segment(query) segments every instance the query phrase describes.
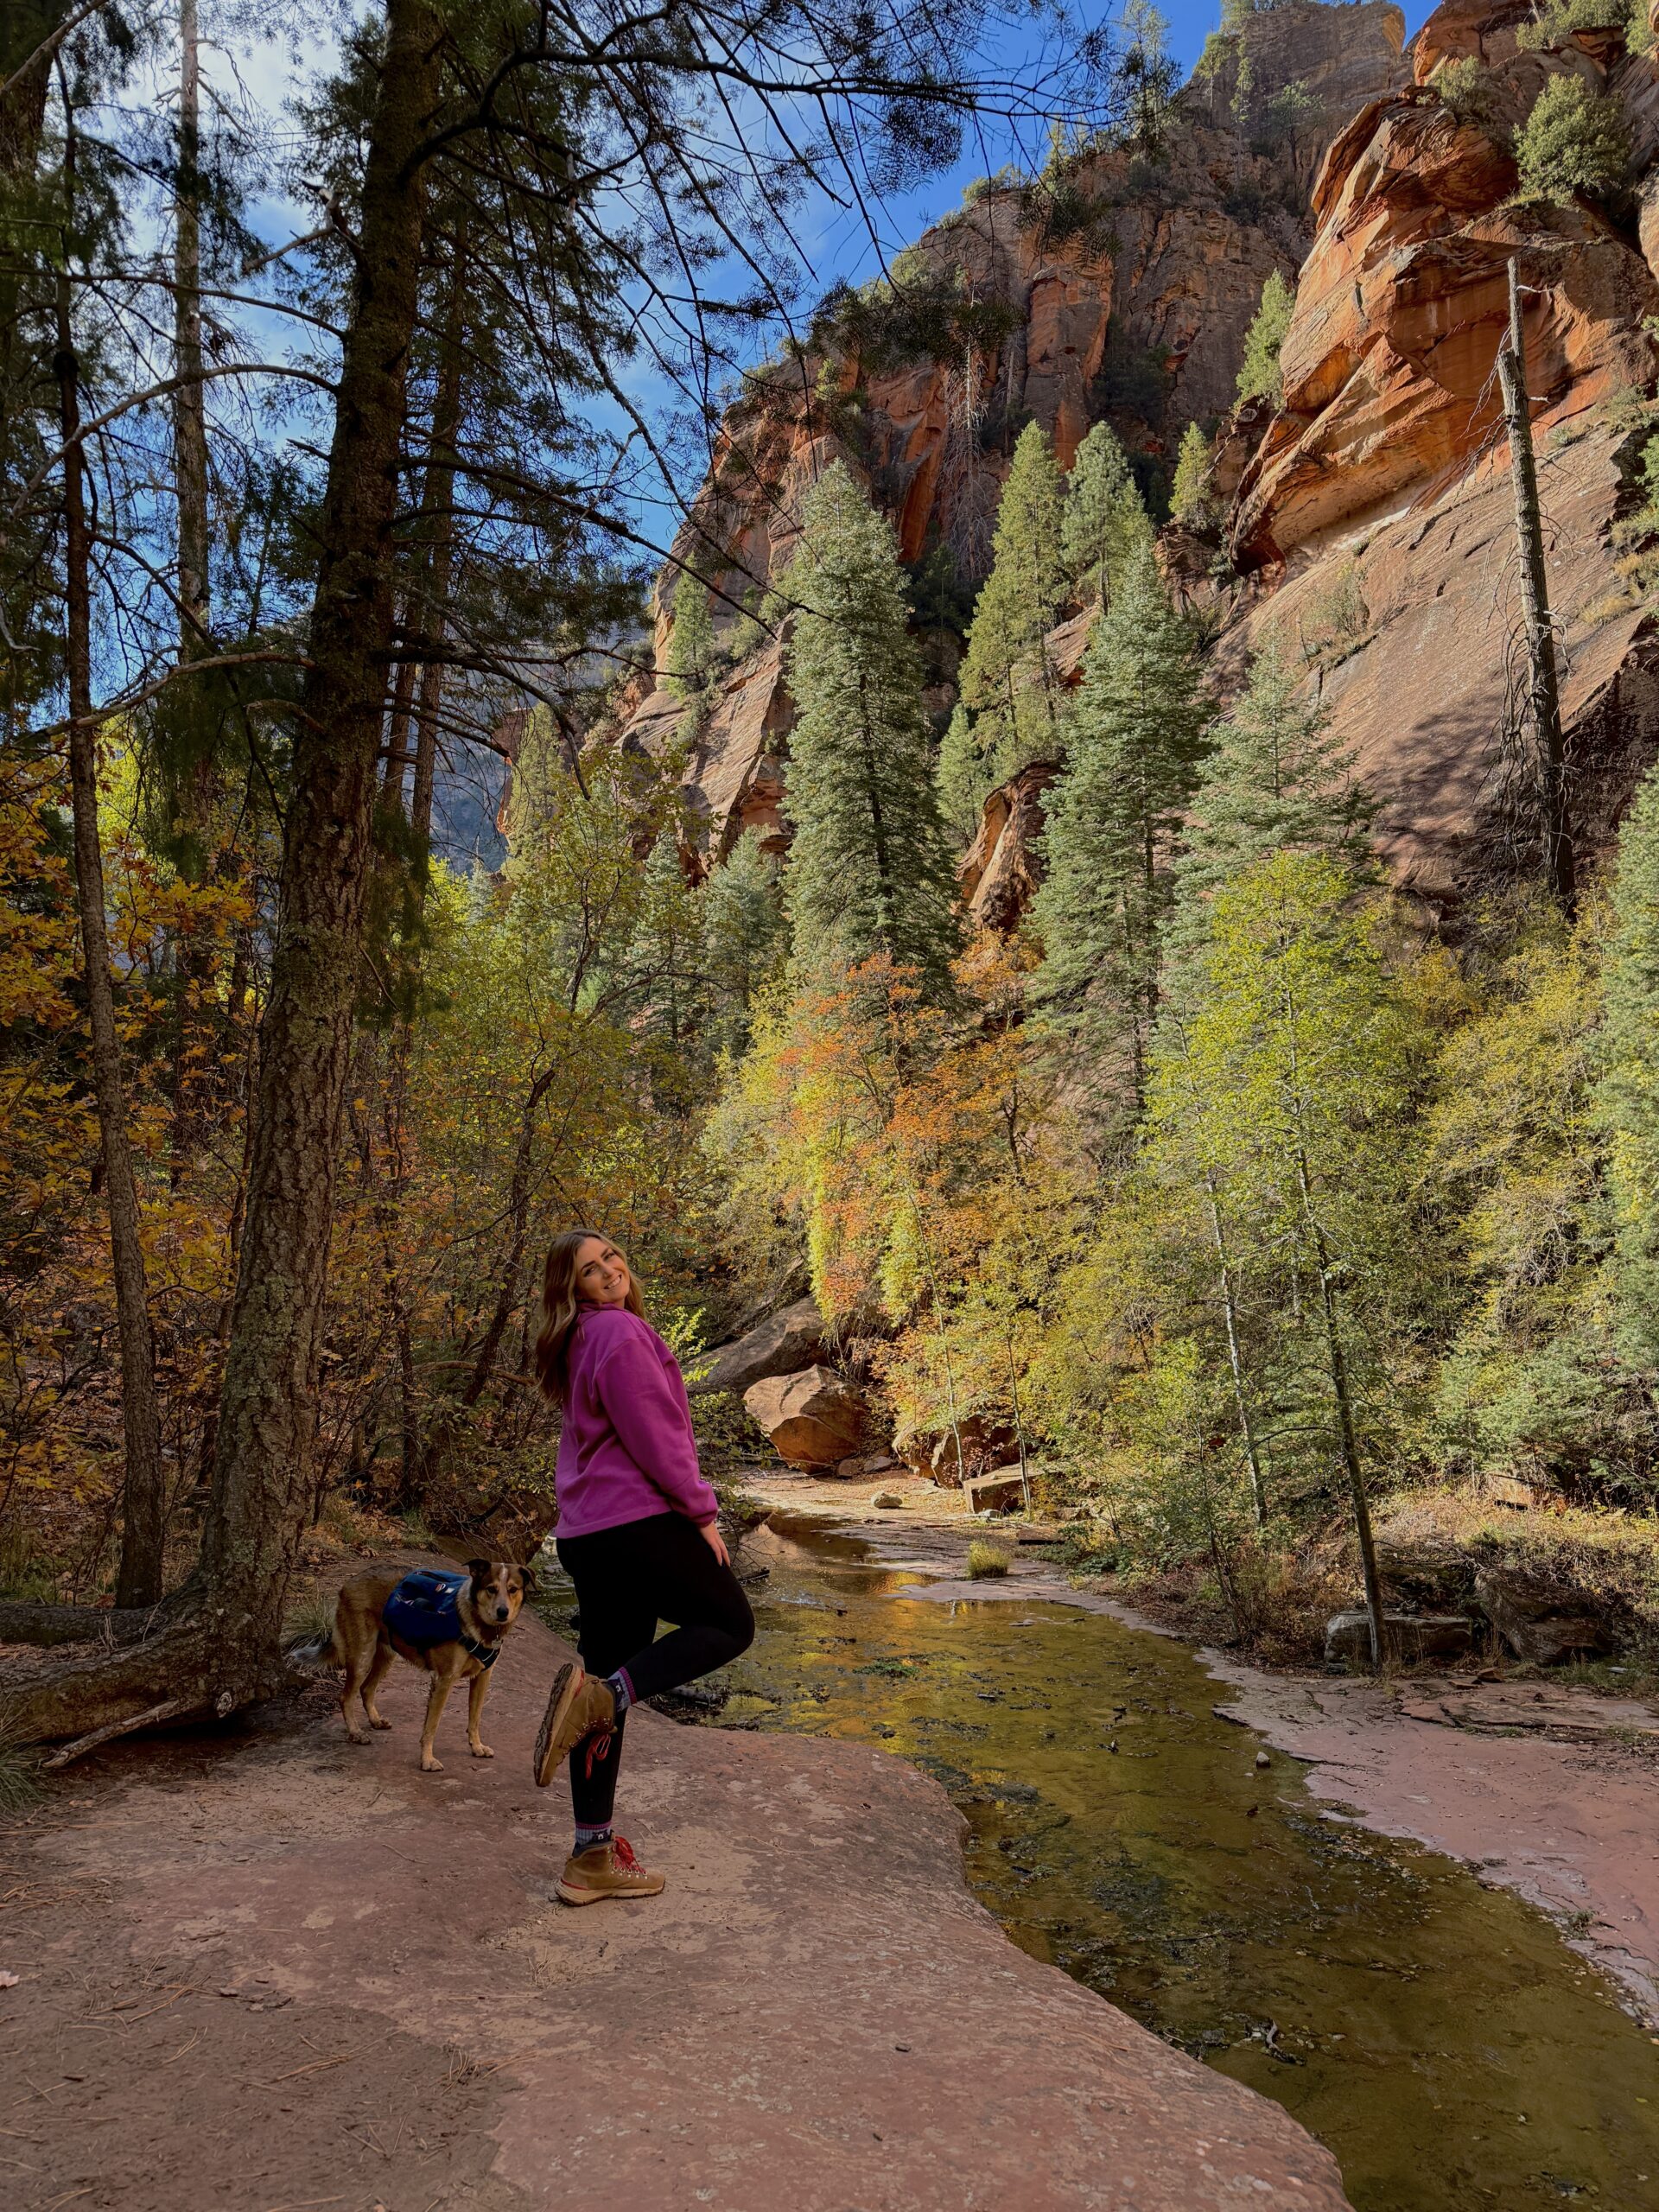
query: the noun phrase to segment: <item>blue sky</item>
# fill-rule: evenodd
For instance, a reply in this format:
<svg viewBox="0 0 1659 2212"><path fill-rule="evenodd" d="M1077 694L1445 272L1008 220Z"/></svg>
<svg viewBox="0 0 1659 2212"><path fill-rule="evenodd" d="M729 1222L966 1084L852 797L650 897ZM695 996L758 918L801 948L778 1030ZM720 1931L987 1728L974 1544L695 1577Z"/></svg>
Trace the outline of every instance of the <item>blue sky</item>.
<svg viewBox="0 0 1659 2212"><path fill-rule="evenodd" d="M1046 132L1035 118L1020 130L988 120L967 137L961 157L952 168L874 207L842 210L824 195L800 208L795 233L809 260L804 289L810 302L838 280L863 283L890 257L960 201L963 188L975 179L1012 161L1035 167L1044 156ZM235 58L223 50L205 54L205 74L228 93L237 78L270 119L274 143L285 135L287 101L305 92L334 62L334 38L306 24L307 0L283 0L251 16L232 0L207 0L204 15L261 27L228 41ZM1220 0L1165 0L1169 48L1185 79L1220 17ZM632 505L638 524L661 548L673 535L677 504L690 486L639 485ZM272 195L252 210L254 226L272 244L311 227L315 213ZM674 393L642 358L624 370L622 380L649 414L672 404ZM987 69L1007 76L1030 67L1037 44L1013 32L984 58ZM1120 0L1073 0L1090 22L1116 13ZM782 329L753 338L749 353L754 360L774 350ZM1427 0L1408 0L1408 32L1414 30L1429 10ZM170 89L168 67L162 60L153 89L160 103L166 105ZM283 326L270 317L267 325L274 340ZM365 0L342 0L347 16ZM718 290L721 271L709 276Z"/></svg>
<svg viewBox="0 0 1659 2212"><path fill-rule="evenodd" d="M884 246L890 252L908 242L959 202L963 188L976 178L1017 156L1020 151L1010 134L999 139L988 134L983 148L969 147L954 169L928 180L925 185L887 202ZM818 231L817 261L824 288L837 276L858 283L875 272L875 254L861 224L827 210ZM1220 26L1220 0L1161 0L1160 11L1168 22L1168 48L1179 65L1183 80L1189 74L1210 33ZM1433 0L1403 0L1408 39L1432 11ZM1041 149L1026 148L1027 159Z"/></svg>

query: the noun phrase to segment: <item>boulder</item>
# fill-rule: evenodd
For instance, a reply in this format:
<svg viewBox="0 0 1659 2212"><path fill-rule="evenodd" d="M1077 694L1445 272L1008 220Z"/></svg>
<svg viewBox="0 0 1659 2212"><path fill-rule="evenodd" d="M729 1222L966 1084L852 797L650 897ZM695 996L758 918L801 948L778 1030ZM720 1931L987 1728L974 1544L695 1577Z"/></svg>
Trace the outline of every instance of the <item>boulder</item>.
<svg viewBox="0 0 1659 2212"><path fill-rule="evenodd" d="M1473 1622L1466 1617L1385 1612L1383 1619L1385 1656L1408 1660L1459 1656L1471 1649L1475 1632ZM1332 1664L1345 1662L1370 1662L1370 1616L1363 1610L1336 1613L1326 1624L1325 1661Z"/></svg>
<svg viewBox="0 0 1659 2212"><path fill-rule="evenodd" d="M872 1495L870 1502L874 1508L887 1510L899 1510L904 1507L905 1500L901 1494L890 1491L878 1490Z"/></svg>
<svg viewBox="0 0 1659 2212"><path fill-rule="evenodd" d="M810 1295L787 1306L760 1322L739 1338L714 1351L708 1372L688 1388L691 1395L743 1391L762 1380L796 1374L817 1363L824 1348L824 1324L815 1300Z"/></svg>
<svg viewBox="0 0 1659 2212"><path fill-rule="evenodd" d="M941 1486L959 1487L966 1476L1006 1465L1009 1452L1017 1448L1017 1439L1011 1428L975 1414L960 1421L954 1429L913 1431L895 1440L895 1448L914 1473L931 1478Z"/></svg>
<svg viewBox="0 0 1659 2212"><path fill-rule="evenodd" d="M1002 1466L977 1476L970 1476L962 1486L969 1512L990 1511L1002 1513L1023 1510L1026 1504L1026 1486L1019 1465Z"/></svg>
<svg viewBox="0 0 1659 2212"><path fill-rule="evenodd" d="M1571 1657L1611 1650L1614 1640L1605 1623L1593 1611L1582 1591L1510 1567L1491 1567L1478 1573L1475 1586L1477 1600L1517 1659L1540 1665L1552 1665Z"/></svg>
<svg viewBox="0 0 1659 2212"><path fill-rule="evenodd" d="M859 1443L866 1421L862 1399L829 1369L815 1364L797 1375L764 1378L745 1392L744 1405L753 1419L765 1431L780 1457L790 1465L818 1468L838 1466Z"/></svg>

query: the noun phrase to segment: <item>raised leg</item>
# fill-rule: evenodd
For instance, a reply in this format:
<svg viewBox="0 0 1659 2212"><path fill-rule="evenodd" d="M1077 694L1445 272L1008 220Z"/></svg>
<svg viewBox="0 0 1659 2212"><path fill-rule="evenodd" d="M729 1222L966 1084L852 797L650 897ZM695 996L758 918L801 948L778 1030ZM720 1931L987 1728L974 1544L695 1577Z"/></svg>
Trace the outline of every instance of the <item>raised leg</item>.
<svg viewBox="0 0 1659 2212"><path fill-rule="evenodd" d="M390 1730L392 1724L379 1713L376 1700L378 1689L394 1663L395 1654L388 1643L380 1640L378 1643L373 1661L363 1686L362 1695L364 1708L371 1726L378 1730Z"/></svg>
<svg viewBox="0 0 1659 2212"><path fill-rule="evenodd" d="M447 1676L434 1673L422 1734L420 1767L424 1773L442 1771L442 1764L435 1755L433 1748L436 1732L452 1684Z"/></svg>
<svg viewBox="0 0 1659 2212"><path fill-rule="evenodd" d="M481 1742L480 1733L480 1716L489 1681L488 1670L481 1669L471 1680L469 1686L467 1724L468 1745L473 1756L479 1758L493 1758L493 1750Z"/></svg>

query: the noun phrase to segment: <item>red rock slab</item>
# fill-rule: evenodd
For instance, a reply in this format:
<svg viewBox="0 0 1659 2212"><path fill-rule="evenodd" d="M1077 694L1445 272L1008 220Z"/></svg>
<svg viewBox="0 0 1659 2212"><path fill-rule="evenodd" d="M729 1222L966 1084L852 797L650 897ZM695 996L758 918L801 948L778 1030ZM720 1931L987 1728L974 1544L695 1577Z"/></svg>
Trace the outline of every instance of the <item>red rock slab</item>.
<svg viewBox="0 0 1659 2212"><path fill-rule="evenodd" d="M92 1822L41 1839L60 1878L105 1885L118 1941L169 1982L258 1993L298 2051L269 2078L307 2060L306 2028L330 2065L245 2100L249 2159L308 2131L308 2101L378 2061L404 2073L430 2051L493 2085L489 2127L471 2152L477 2183L442 2202L563 2212L1338 2212L1346 2204L1334 2160L1279 2108L1160 2042L1101 1999L1017 1950L962 1887L959 1818L931 1780L871 1746L683 1728L645 1711L630 1719L622 1826L670 1883L663 1898L570 1911L550 1899L567 1840L566 1793L528 1783L533 1730L558 1648L539 1624L520 1624L498 1666L484 1726L497 1758L472 1763L457 1716L440 1731L442 1776L422 1777L414 1764L422 1681L400 1667L382 1694L396 1732L353 1751L331 1710L200 1761L188 1787L129 1751ZM129 2155L188 2137L188 2108L174 2088L205 2056L199 2046L134 2109ZM384 2202L424 2209L412 2146L385 2168ZM99 2043L100 2067L121 2066L119 2037ZM247 2192L214 2203L270 2207L276 2197ZM168 2200L188 2212L207 2200L184 2186ZM137 2190L123 2212L148 2212L153 2193Z"/></svg>
<svg viewBox="0 0 1659 2212"><path fill-rule="evenodd" d="M1307 1782L1313 1793L1351 1808L1369 1827L1418 1841L1478 1866L1483 1880L1511 1889L1567 1923L1566 1940L1612 1977L1639 2018L1659 2026L1659 1859L1652 1842L1659 1820L1659 1773L1642 1752L1514 1735L1521 1685L1459 1689L1433 1700L1440 1709L1429 1717L1427 1685L1408 1692L1404 1711L1387 1682L1267 1676L1205 1651L1205 1664L1241 1694L1226 1713L1309 1765ZM1635 1701L1599 1699L1548 1686L1538 1706L1541 1726L1575 1733L1592 1726L1646 1736L1656 1719L1651 1708Z"/></svg>

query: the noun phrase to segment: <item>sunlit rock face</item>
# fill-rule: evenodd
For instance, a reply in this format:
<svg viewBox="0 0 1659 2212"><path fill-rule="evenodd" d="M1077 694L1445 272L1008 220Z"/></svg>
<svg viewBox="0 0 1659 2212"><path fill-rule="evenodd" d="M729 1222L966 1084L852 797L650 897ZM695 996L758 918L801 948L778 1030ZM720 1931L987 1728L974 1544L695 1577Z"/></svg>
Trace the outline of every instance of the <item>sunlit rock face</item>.
<svg viewBox="0 0 1659 2212"><path fill-rule="evenodd" d="M1518 620L1512 496L1495 356L1508 319L1508 264L1518 265L1554 617L1563 648L1563 697L1580 836L1592 849L1605 845L1659 734L1650 625L1619 569L1614 524L1630 508L1639 395L1651 390L1656 353L1644 322L1659 309L1659 290L1630 218L1650 204L1642 185L1659 151L1659 79L1611 33L1580 33L1549 52L1520 53L1514 31L1529 10L1447 0L1414 42L1414 84L1363 108L1332 144L1312 194L1317 224L1281 357L1285 399L1239 476L1229 523L1230 552L1252 583L1221 633L1223 683L1242 677L1245 649L1274 630L1299 653L1383 809L1380 836L1396 880L1442 915L1478 887L1527 861L1529 832L1503 761L1516 721L1512 661ZM1516 167L1503 141L1522 124L1550 76L1570 72L1622 105L1637 154L1628 205L1517 203ZM1443 61L1473 56L1488 72L1486 128L1456 119L1427 81Z"/></svg>
<svg viewBox="0 0 1659 2212"><path fill-rule="evenodd" d="M1065 465L1094 421L1110 419L1151 470L1166 469L1186 421L1217 421L1231 409L1243 340L1269 273L1294 276L1313 235L1308 193L1328 145L1357 106L1408 82L1402 13L1389 0L1352 6L1294 5L1249 18L1238 37L1212 42L1212 67L1179 96L1163 163L1108 151L1077 164L1071 219L1063 232L1020 190L988 189L925 234L906 258L907 283L945 277L976 302L994 303L1003 328L977 348L891 360L823 345L760 372L720 425L711 467L658 584L656 652L660 664L671 633L671 595L683 568L714 585L715 629L725 632L788 562L805 491L834 458L848 461L893 523L905 560L916 565L943 547L956 574L959 620L988 565L997 503L1014 437L1028 418L1043 424ZM706 854L716 859L747 825L779 838L791 709L775 645L742 661L702 733L688 779L707 823ZM607 734L657 752L680 724L677 702L642 689L623 702ZM955 655L946 652L929 704L947 713ZM1293 85L1302 87L1290 129L1275 125L1273 104ZM1246 92L1238 91L1241 55L1249 61Z"/></svg>
<svg viewBox="0 0 1659 2212"><path fill-rule="evenodd" d="M1528 855L1501 754L1514 716L1515 575L1508 460L1495 367L1511 257L1518 262L1579 823L1591 847L1604 843L1659 737L1659 689L1645 615L1620 568L1614 524L1636 505L1637 398L1652 389L1659 292L1659 69L1611 31L1583 30L1546 53L1518 49L1530 0L1447 0L1407 48L1399 9L1375 0L1357 7L1289 6L1249 17L1239 40L1218 39L1178 103L1162 166L1109 151L1078 162L1064 236L1016 189L990 188L925 235L907 259L908 282L945 276L972 301L997 303L1001 328L976 348L889 359L828 344L762 372L726 417L674 557L715 586L717 630L779 574L798 536L802 497L831 459L846 460L892 521L912 571L931 713L949 713L959 634L988 563L998 494L1019 427L1037 419L1067 463L1092 422L1109 420L1154 484L1190 420L1220 428L1211 488L1226 511L1222 547L1173 529L1160 551L1171 585L1216 637L1211 677L1224 703L1270 627L1299 655L1382 804L1380 837L1396 880L1439 915ZM781 851L791 710L779 639L733 668L685 772L712 863L751 825ZM1510 140L1551 76L1569 73L1619 103L1634 149L1630 195L1611 206L1518 204ZM1017 927L1040 874L1041 779L994 795L962 869L964 908L989 928ZM1233 403L1244 336L1269 273L1297 279L1296 308L1282 352L1283 402ZM677 702L641 685L605 734L655 751L680 727ZM1489 73L1483 128L1448 109L1432 80L1443 64L1471 57ZM1090 626L1075 616L1052 642L1055 664L1075 680ZM673 565L658 594L658 653L671 636ZM1275 106L1294 86L1294 125L1268 142Z"/></svg>

